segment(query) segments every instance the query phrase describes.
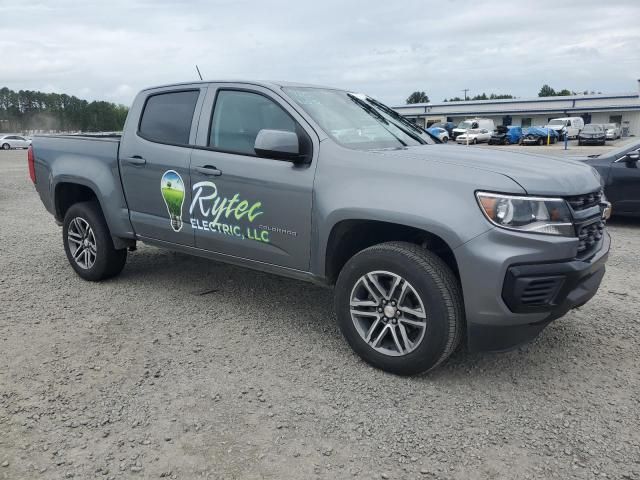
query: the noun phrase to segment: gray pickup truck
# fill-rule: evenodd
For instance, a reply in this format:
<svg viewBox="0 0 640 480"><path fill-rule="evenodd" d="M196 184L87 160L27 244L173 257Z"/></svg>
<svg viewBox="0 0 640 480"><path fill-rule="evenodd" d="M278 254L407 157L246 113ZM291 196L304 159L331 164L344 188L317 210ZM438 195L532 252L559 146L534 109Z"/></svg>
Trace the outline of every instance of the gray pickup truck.
<svg viewBox="0 0 640 480"><path fill-rule="evenodd" d="M198 256L334 287L336 319L347 341L364 360L387 371L405 375L428 371L447 359L464 337L471 350L503 351L532 339L553 320L594 296L604 275L610 240L604 225L610 209L602 193L600 178L594 169L578 162L488 149L444 145L384 105L365 95L334 89L295 84L255 82L197 82L149 88L136 95L121 137L36 136L28 156L30 175L45 206L63 228L63 245L72 268L84 279L98 281L118 274L138 241Z"/></svg>

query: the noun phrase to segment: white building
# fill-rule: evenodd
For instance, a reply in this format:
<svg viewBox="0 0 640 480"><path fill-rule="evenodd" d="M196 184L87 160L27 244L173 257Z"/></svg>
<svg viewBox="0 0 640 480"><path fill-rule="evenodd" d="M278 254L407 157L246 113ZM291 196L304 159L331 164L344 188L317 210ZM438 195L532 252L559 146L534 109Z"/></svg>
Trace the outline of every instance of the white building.
<svg viewBox="0 0 640 480"><path fill-rule="evenodd" d="M580 116L588 123L618 123L631 135L640 135L640 80L638 81L637 91L619 94L599 94L549 97L540 97L520 99L469 101L413 104L394 107L395 110L423 127L427 127L434 123L449 121L457 124L464 119L476 117L492 118L496 125L514 125L523 127L544 125L552 118L574 116Z"/></svg>

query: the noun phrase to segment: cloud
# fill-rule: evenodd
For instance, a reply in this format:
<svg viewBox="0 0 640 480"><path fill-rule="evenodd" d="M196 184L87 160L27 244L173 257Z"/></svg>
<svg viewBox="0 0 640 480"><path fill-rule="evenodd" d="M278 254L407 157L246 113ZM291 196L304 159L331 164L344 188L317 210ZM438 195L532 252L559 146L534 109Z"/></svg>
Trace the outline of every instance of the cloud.
<svg viewBox="0 0 640 480"><path fill-rule="evenodd" d="M366 92L389 104L400 104L414 90L425 90L433 100L460 95L465 87L472 93L509 93L519 96L535 96L541 85L549 82L555 89L592 90L611 92L635 90L635 79L640 77L640 32L637 27L640 5L636 0L618 1L615 5L597 0L568 1L562 2L541 0L533 4L507 4L498 0L480 1L461 0L430 3L413 0L398 3L378 0L365 3L328 0L312 4L291 0L264 1L142 0L83 1L49 0L26 4L23 0L0 0L3 21L0 26L0 49L3 53L0 85L16 89L42 89L56 87L59 91L91 99L104 99L128 104L139 89L152 85L196 79L195 63L208 79L243 78L285 80L331 85Z"/></svg>

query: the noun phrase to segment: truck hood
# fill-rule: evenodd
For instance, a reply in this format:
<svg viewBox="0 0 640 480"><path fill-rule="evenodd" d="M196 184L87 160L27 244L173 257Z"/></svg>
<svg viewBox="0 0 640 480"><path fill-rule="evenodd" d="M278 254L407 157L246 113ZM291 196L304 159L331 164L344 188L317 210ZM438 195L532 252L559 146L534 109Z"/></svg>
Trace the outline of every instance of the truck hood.
<svg viewBox="0 0 640 480"><path fill-rule="evenodd" d="M563 125L545 125L544 129L545 128L552 129L556 131L559 131L565 128Z"/></svg>
<svg viewBox="0 0 640 480"><path fill-rule="evenodd" d="M601 186L600 177L594 168L582 162L536 154L520 153L491 148L457 147L442 144L412 147L404 149L379 151L375 153L410 161L431 161L460 166L470 169L469 175L473 175L472 169L478 169L506 176L518 184L530 195L559 196L569 196L582 194L598 190ZM478 185L479 190L484 185Z"/></svg>

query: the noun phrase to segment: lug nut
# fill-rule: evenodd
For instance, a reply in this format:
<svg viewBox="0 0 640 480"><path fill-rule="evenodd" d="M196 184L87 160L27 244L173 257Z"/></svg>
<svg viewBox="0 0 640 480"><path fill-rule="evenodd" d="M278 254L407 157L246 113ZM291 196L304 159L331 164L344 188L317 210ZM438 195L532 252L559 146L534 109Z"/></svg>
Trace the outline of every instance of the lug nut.
<svg viewBox="0 0 640 480"><path fill-rule="evenodd" d="M378 307L377 311L378 309L378 313L379 311L380 313L384 310L383 309L382 307Z"/></svg>
<svg viewBox="0 0 640 480"><path fill-rule="evenodd" d="M393 325L397 324L397 319L395 318L392 319L392 324L395 324Z"/></svg>

